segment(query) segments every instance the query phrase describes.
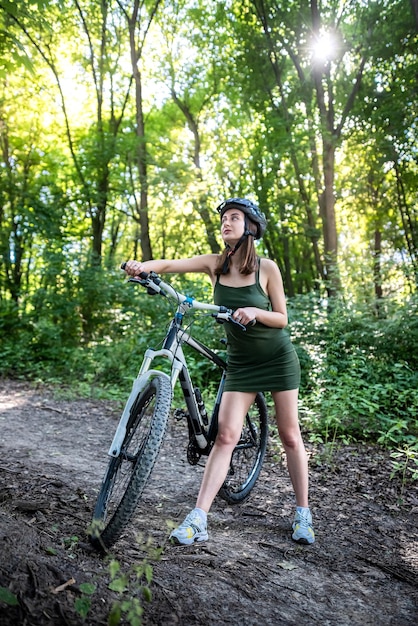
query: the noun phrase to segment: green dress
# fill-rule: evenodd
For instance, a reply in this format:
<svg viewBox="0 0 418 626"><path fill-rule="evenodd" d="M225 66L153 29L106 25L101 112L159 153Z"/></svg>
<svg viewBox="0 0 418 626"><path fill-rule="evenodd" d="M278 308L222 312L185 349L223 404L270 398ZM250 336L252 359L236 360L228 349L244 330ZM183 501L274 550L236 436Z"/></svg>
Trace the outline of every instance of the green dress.
<svg viewBox="0 0 418 626"><path fill-rule="evenodd" d="M247 326L247 331L243 331L239 326L229 323L224 324L227 337L228 366L225 387L225 391L257 392L262 391L284 391L298 388L300 383L300 366L296 352L285 329L268 327L258 322L253 326ZM259 272L256 272L256 283L249 286L235 288L221 284L218 278L214 288L214 303L233 309L250 306L266 310L271 310L271 302L259 283Z"/></svg>

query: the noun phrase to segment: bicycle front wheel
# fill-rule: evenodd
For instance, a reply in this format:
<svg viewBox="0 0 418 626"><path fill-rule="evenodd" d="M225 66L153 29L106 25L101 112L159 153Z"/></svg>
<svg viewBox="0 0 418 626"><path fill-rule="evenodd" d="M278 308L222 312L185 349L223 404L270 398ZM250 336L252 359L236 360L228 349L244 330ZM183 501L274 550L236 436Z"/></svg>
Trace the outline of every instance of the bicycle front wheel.
<svg viewBox="0 0 418 626"><path fill-rule="evenodd" d="M119 456L110 459L95 506L89 540L98 550L105 550L115 543L133 515L148 479L155 464L166 430L171 403L172 391L170 380L162 375L156 375L138 395L132 406L126 432Z"/></svg>
<svg viewBox="0 0 418 626"><path fill-rule="evenodd" d="M268 414L266 402L263 394L258 393L245 418L240 439L233 452L227 477L219 492L220 496L230 504L240 503L248 497L256 482L261 470L268 442Z"/></svg>

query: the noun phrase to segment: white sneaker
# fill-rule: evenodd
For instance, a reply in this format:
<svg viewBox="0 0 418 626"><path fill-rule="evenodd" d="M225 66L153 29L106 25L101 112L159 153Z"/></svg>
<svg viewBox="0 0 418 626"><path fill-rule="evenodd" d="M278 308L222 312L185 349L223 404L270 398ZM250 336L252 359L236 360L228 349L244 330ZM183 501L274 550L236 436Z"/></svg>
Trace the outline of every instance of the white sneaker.
<svg viewBox="0 0 418 626"><path fill-rule="evenodd" d="M309 509L302 511L296 511L294 521L292 525L293 530L292 539L297 542L301 544L313 544L315 540L315 536L314 531L312 524L312 517Z"/></svg>
<svg viewBox="0 0 418 626"><path fill-rule="evenodd" d="M196 542L206 541L208 539L207 526L205 520L204 522L195 508L188 514L183 522L176 529L172 531L169 538L174 544L181 545L190 545Z"/></svg>

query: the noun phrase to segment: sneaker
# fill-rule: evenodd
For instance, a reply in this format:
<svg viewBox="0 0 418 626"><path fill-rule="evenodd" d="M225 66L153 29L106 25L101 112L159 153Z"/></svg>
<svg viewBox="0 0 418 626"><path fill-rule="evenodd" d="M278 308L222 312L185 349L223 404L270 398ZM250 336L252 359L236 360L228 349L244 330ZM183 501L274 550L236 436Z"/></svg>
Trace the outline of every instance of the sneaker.
<svg viewBox="0 0 418 626"><path fill-rule="evenodd" d="M192 510L186 517L184 521L177 528L171 532L169 539L173 543L179 545L190 545L196 542L206 541L208 537L206 522L202 520L199 514L196 510Z"/></svg>
<svg viewBox="0 0 418 626"><path fill-rule="evenodd" d="M297 542L301 544L313 544L315 540L315 536L314 531L312 524L312 517L310 512L308 508L308 510L296 511L294 521L292 525L293 530L292 539Z"/></svg>

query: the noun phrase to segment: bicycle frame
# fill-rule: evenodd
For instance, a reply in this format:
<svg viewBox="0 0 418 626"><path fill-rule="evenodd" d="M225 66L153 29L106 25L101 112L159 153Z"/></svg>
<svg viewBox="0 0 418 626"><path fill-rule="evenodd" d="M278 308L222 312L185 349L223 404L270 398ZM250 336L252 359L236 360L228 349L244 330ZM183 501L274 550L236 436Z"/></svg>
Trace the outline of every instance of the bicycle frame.
<svg viewBox="0 0 418 626"><path fill-rule="evenodd" d="M191 308L195 308L216 311L216 315L224 319L232 313L216 305L206 304L195 301L191 298L185 297L183 301L178 304L177 310L170 324L161 349L157 350L149 348L145 352L143 360L137 376L133 383L132 390L123 412L108 453L109 456L117 457L120 453L132 407L138 395L146 386L151 377L157 374L167 376L170 380L172 391L179 379L189 418L189 422L193 430L199 449L203 451L207 448L213 434L213 428L217 417L217 413L223 389L226 370L227 366L226 361L212 350L183 330L182 323L186 311ZM185 356L182 347L185 343L205 358L219 367L222 371L221 381L219 385L212 417L208 426L204 424L198 405L193 385ZM169 360L171 364L170 375L160 370L150 369L154 362L159 357ZM161 281L161 285L168 291L172 291L178 295L172 288ZM140 282L132 278L130 282Z"/></svg>

